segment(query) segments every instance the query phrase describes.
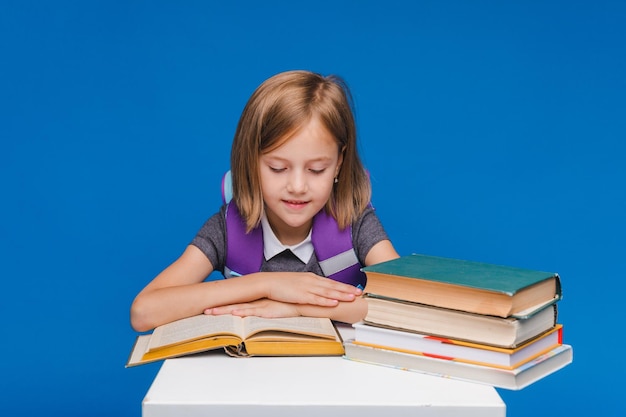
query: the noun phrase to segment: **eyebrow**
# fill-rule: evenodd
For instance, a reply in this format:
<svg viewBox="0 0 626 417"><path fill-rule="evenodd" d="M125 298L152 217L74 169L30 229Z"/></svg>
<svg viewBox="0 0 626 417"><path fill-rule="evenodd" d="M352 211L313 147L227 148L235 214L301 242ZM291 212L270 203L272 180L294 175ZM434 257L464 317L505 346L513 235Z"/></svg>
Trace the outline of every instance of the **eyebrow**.
<svg viewBox="0 0 626 417"><path fill-rule="evenodd" d="M332 157L323 156L315 158L306 160L307 163L312 162L321 162L332 161ZM262 158L266 159L279 161L282 162L289 162L291 161L287 158L283 158L278 156L262 155Z"/></svg>

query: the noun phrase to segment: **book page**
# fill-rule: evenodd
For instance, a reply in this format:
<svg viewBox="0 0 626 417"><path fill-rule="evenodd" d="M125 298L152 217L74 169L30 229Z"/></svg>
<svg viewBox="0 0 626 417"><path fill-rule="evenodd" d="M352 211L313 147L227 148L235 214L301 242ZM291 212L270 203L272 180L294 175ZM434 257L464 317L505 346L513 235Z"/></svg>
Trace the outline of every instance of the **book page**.
<svg viewBox="0 0 626 417"><path fill-rule="evenodd" d="M209 315L199 315L180 320L157 327L152 334L148 348L149 351L209 336L222 335L234 335L240 337L243 333L243 326L242 319L239 317L228 315L213 316Z"/></svg>
<svg viewBox="0 0 626 417"><path fill-rule="evenodd" d="M246 338L261 332L270 330L321 337L331 339L335 339L336 335L336 331L330 319L326 318L300 317L278 318L266 318L250 316L244 319L245 334Z"/></svg>
<svg viewBox="0 0 626 417"><path fill-rule="evenodd" d="M141 335L137 337L134 345L128 360L126 366L127 367L133 366L142 363L142 358L147 349L148 343L149 343L150 335Z"/></svg>

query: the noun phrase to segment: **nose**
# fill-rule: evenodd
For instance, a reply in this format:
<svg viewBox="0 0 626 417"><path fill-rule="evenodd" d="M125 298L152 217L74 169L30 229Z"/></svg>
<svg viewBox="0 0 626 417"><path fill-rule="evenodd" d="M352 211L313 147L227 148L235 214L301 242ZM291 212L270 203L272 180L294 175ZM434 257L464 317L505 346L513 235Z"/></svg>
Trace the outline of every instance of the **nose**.
<svg viewBox="0 0 626 417"><path fill-rule="evenodd" d="M287 189L290 193L299 194L306 192L308 188L308 186L305 174L299 170L294 170L290 172L288 179Z"/></svg>

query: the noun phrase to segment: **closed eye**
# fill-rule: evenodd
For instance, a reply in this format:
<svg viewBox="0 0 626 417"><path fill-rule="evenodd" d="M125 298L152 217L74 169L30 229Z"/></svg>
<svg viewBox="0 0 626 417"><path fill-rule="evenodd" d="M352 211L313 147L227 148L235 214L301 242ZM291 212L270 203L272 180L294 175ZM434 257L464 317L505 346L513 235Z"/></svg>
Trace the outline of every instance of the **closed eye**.
<svg viewBox="0 0 626 417"><path fill-rule="evenodd" d="M326 169L325 168L323 169L310 169L309 171L314 174L317 175L323 174L324 173Z"/></svg>

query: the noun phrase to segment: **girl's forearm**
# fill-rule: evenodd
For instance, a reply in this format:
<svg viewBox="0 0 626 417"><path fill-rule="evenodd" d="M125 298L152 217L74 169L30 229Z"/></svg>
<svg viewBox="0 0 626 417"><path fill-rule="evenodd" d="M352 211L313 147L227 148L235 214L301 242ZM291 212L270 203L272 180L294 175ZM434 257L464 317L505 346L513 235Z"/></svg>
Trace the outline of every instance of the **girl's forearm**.
<svg viewBox="0 0 626 417"><path fill-rule="evenodd" d="M131 307L131 326L138 331L148 331L160 325L195 315L202 314L205 309L217 306L247 302L265 297L265 287L263 281L253 275L225 280L219 280L186 285L157 288L144 291L137 296Z"/></svg>
<svg viewBox="0 0 626 417"><path fill-rule="evenodd" d="M191 316L201 314L207 309L250 302L265 298L297 305L301 315L328 317L334 320L351 323L361 320L367 312L367 304L355 292L354 287L308 273L260 272L235 278L205 282L190 282L180 284L180 280L174 280L180 285L172 284L173 279L167 279L172 273L166 271L163 279L158 278L138 295L131 307L131 326L138 331L148 331L160 325ZM177 276L185 276L185 271L175 271Z"/></svg>

